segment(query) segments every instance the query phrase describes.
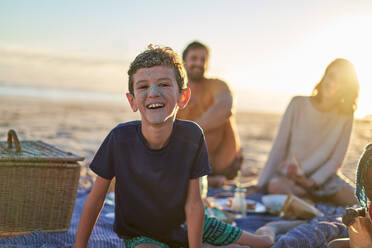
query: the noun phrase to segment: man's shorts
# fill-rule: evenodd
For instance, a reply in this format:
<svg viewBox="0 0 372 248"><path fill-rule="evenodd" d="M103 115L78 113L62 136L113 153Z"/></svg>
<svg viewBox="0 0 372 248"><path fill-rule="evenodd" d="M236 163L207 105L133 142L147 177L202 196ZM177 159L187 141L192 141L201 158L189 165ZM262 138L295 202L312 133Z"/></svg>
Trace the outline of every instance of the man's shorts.
<svg viewBox="0 0 372 248"><path fill-rule="evenodd" d="M207 243L215 246L219 246L228 245L236 242L240 237L243 231L237 227L228 224L220 221L215 218L205 215L203 231L203 238L202 236L203 243ZM171 248L166 244L144 236L139 236L141 237L137 237L130 239L124 239L125 244L127 248L133 248L140 245L147 244L151 244L156 245L163 248Z"/></svg>
<svg viewBox="0 0 372 248"><path fill-rule="evenodd" d="M230 180L234 179L237 175L239 170L241 170L241 168L244 158L241 152L239 152L236 156L232 162L229 166L225 168L223 172L216 173L212 172L213 173L209 176L222 175L226 177L226 179ZM212 166L213 168L213 165Z"/></svg>

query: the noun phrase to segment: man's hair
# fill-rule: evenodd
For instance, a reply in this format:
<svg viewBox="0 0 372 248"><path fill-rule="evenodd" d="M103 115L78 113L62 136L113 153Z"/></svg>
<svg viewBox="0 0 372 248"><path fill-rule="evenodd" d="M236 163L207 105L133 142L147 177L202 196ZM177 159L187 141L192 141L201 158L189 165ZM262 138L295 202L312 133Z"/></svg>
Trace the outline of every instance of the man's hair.
<svg viewBox="0 0 372 248"><path fill-rule="evenodd" d="M199 48L205 49L207 53L207 57L209 57L209 48L205 45L198 41L194 41L187 45L188 46L184 49L182 57L183 61L185 61L185 59L189 50L196 49L201 49Z"/></svg>
<svg viewBox="0 0 372 248"><path fill-rule="evenodd" d="M156 66L165 66L173 69L178 86L180 92L187 87L185 77L185 73L183 65L177 54L169 47L157 47L159 46L154 47L150 44L148 47L148 49L138 55L130 65L128 72L129 80L128 85L129 93L134 94L133 80L133 76L139 69L144 68L150 68Z"/></svg>

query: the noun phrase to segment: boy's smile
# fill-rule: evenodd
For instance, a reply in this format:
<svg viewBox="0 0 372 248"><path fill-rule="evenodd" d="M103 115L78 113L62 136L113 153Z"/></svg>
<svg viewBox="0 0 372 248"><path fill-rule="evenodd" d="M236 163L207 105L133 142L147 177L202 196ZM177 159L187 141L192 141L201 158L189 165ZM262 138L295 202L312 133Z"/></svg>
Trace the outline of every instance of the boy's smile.
<svg viewBox="0 0 372 248"><path fill-rule="evenodd" d="M143 125L160 125L167 122L173 123L178 107L183 107L181 93L176 80L174 71L172 68L164 66L155 66L148 68L140 68L133 76L133 84L134 94L127 93L127 96L133 111L139 110L141 115Z"/></svg>

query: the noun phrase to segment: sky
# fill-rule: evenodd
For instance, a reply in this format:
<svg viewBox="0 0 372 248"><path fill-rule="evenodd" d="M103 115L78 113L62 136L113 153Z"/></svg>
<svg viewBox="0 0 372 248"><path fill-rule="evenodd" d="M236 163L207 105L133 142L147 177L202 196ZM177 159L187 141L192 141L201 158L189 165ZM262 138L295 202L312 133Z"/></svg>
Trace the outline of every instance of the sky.
<svg viewBox="0 0 372 248"><path fill-rule="evenodd" d="M334 58L341 57L348 59L355 65L359 78L361 90L356 116L361 117L372 113L372 98L367 95L372 89L372 78L370 66L372 35L372 0L324 0L302 1L298 0L224 1L220 0L208 1L109 1L81 1L1 0L0 5L0 85L13 86L27 86L58 89L121 93L127 91L127 78L126 74L130 61L150 44L170 46L180 54L187 44L196 39L208 45L211 53L207 76L223 79L230 85L235 94L237 109L273 111L282 112L293 95L308 95L324 73L325 68Z"/></svg>

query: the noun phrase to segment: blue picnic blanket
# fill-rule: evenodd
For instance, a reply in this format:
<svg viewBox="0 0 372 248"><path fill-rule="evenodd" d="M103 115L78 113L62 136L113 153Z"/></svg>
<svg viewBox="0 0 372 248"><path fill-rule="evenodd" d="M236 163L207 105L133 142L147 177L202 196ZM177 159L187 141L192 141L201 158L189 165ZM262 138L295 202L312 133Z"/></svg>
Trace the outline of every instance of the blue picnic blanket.
<svg viewBox="0 0 372 248"><path fill-rule="evenodd" d="M345 208L322 204L318 204L317 208L323 212L326 217L315 218L305 224L303 224L282 235L278 235L277 240L273 248L296 247L302 248L311 247L326 247L328 242L334 238L343 237L347 237L347 228L335 219L340 216L343 212ZM21 247L19 248L48 247L56 248L65 247L72 247L74 242L82 210L87 197L89 193L89 189L79 188L73 213L69 229L67 232L56 233L38 232L33 232L27 235L0 239L0 247ZM114 247L125 247L124 243L113 231L113 219L114 206L107 201L104 206L90 238L88 246L93 248ZM258 228L271 221L280 220L275 216L264 214L250 214L243 218L236 219L237 226L248 231L253 232ZM260 202L262 194L257 194L249 197L249 198ZM213 195L215 189L211 189L208 195Z"/></svg>
<svg viewBox="0 0 372 248"><path fill-rule="evenodd" d="M326 204L317 204L316 206L320 211L324 213L324 217L317 217L297 227L282 235L277 235L275 244L271 248L286 248L290 247L301 248L320 248L327 247L328 242L336 238L343 238L348 237L347 227L338 220L344 211L344 207L337 207ZM283 220L278 217L266 214L251 214L243 218L236 219L237 226L244 230L251 232L255 232L260 227L271 221ZM254 200L260 201L261 194L253 196Z"/></svg>

